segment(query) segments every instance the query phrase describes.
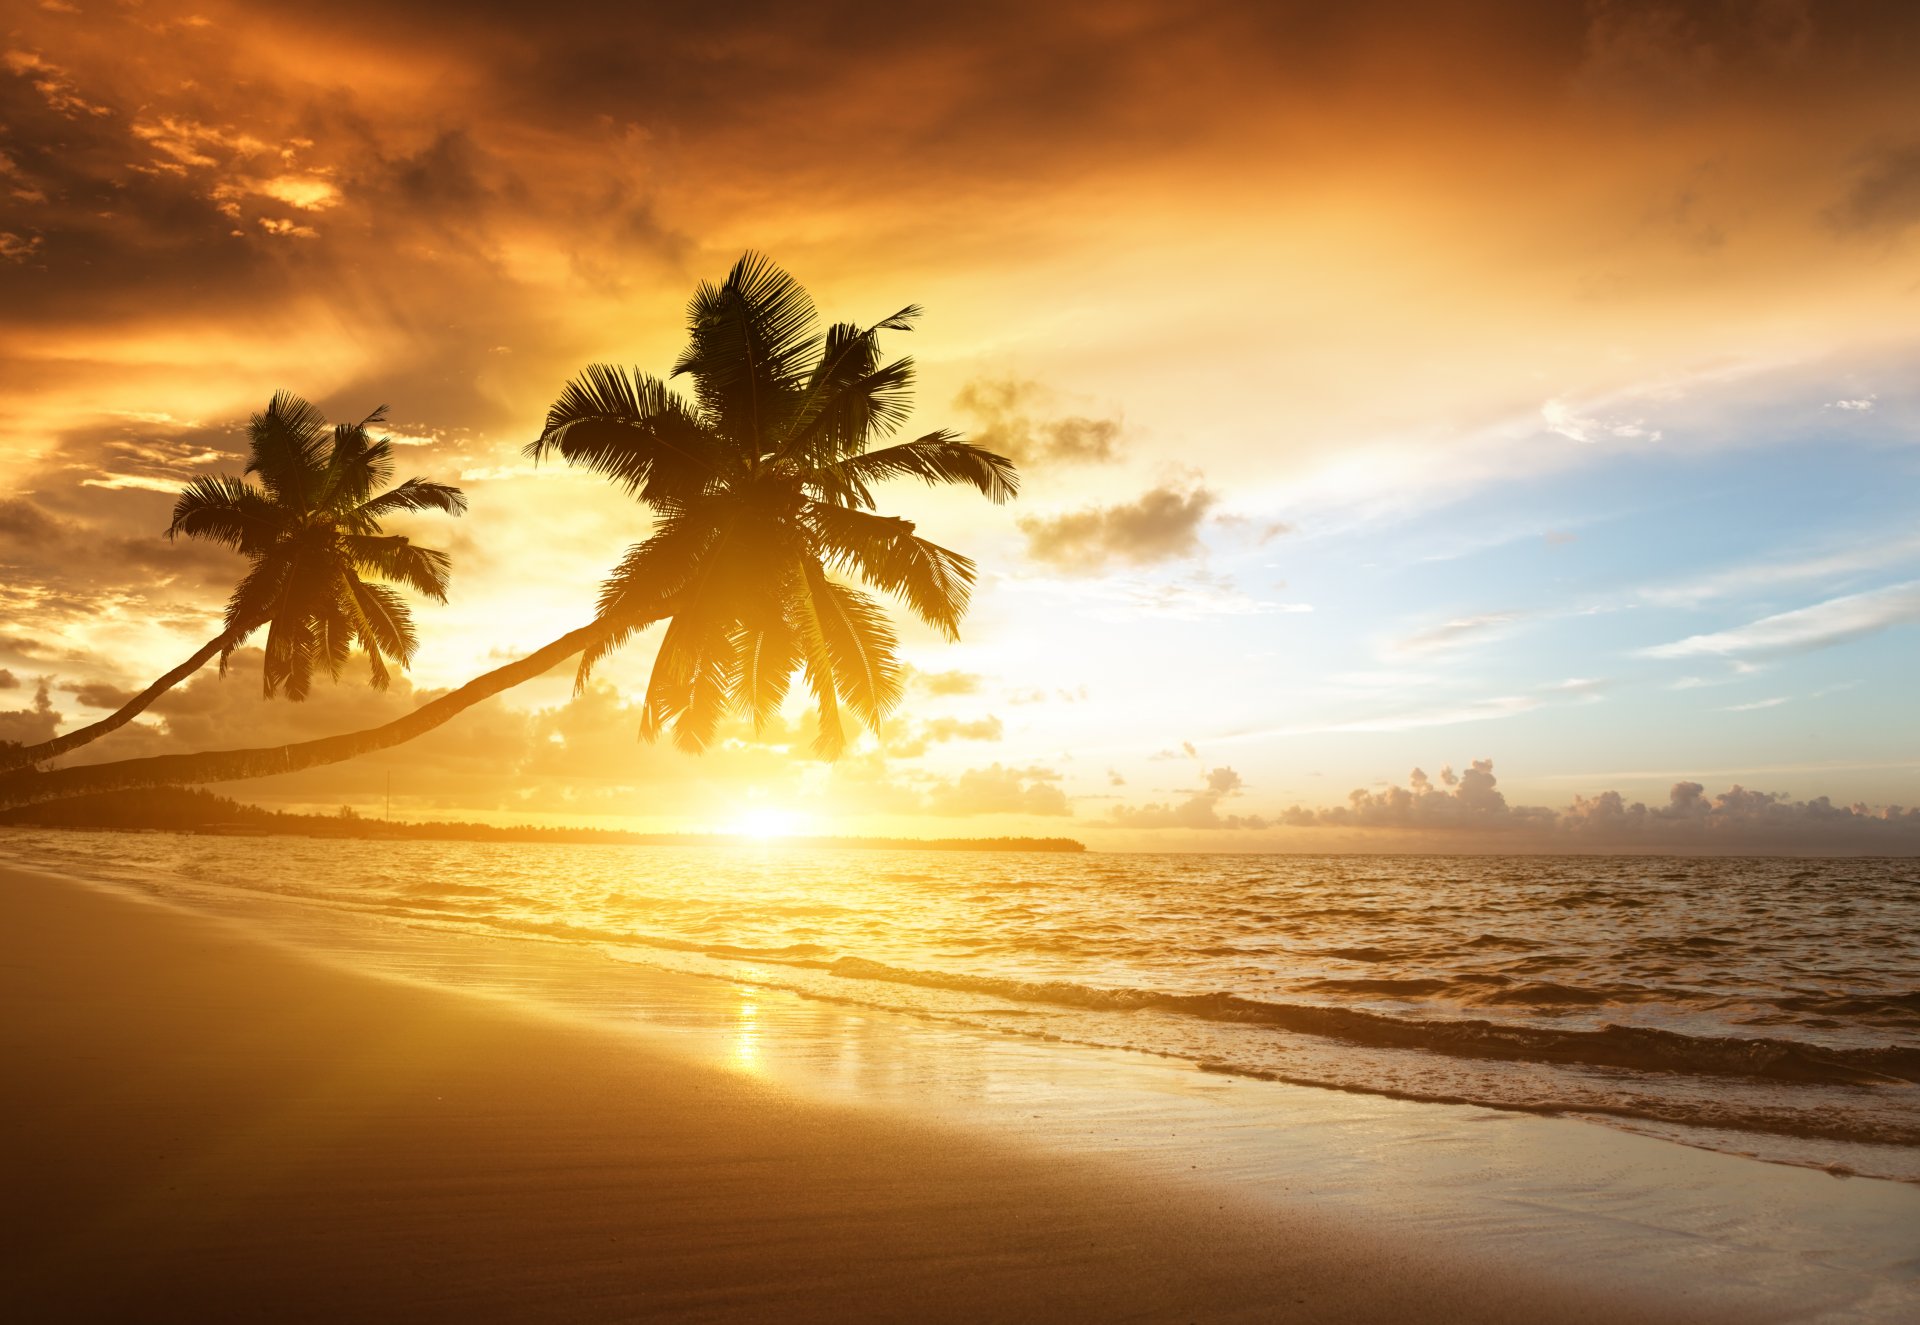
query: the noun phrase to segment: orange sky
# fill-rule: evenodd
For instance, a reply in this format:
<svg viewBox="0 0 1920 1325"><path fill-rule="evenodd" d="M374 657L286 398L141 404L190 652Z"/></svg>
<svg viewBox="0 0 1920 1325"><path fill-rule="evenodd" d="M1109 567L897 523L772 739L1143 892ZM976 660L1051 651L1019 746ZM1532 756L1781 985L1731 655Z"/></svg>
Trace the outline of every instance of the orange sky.
<svg viewBox="0 0 1920 1325"><path fill-rule="evenodd" d="M669 829L726 825L748 801L827 832L1061 832L1128 847L1313 843L1335 830L1280 828L1283 811L1498 754L1504 789L1555 809L1611 785L1659 804L1679 774L1881 802L1920 800L1915 771L1862 719L1855 740L1819 745L1775 715L1730 735L1703 721L1686 748L1610 749L1541 715L1445 737L1414 721L1389 741L1351 687L1321 691L1341 640L1400 713L1437 687L1443 713L1560 711L1551 688L1607 674L1609 712L1655 747L1673 727L1613 675L1661 641L1619 639L1572 675L1543 649L1537 677L1475 694L1469 665L1436 681L1389 642L1515 612L1509 583L1474 571L1425 610L1348 585L1350 611L1301 597L1309 570L1455 504L1510 492L1496 516L1540 521L1521 486L1582 481L1601 438L1619 466L1746 452L1733 404L1793 390L1868 399L1867 376L1907 362L1920 277L1919 23L1910 5L1737 0L1706 4L1071 5L595 7L398 3L43 3L15 7L0 31L0 670L18 731L54 721L30 702L41 677L63 722L171 664L208 636L237 564L222 552L161 541L170 492L194 473L237 468L238 424L281 386L354 418L386 401L413 473L463 483L472 515L417 532L456 554L454 601L425 609L414 685L444 687L584 620L599 576L643 528L635 507L587 477L530 469L517 454L566 376L602 357L664 372L679 346L685 295L754 246L795 272L830 317L871 317L919 301L920 417L1023 452L1028 486L1013 509L902 490L893 505L982 561L984 585L961 647L906 633L923 681L887 738L830 770L763 742L688 759L635 743L624 703L650 656L635 647L581 700L554 677L387 761L244 790L293 804L369 803L391 770L408 814L551 818ZM346 684L300 708L260 702L240 673L199 679L103 755L318 735L412 701ZM1158 649L1195 620L1207 653L1183 665ZM1160 828L1142 807L1199 805ZM1719 426L1657 424L1684 407Z"/></svg>

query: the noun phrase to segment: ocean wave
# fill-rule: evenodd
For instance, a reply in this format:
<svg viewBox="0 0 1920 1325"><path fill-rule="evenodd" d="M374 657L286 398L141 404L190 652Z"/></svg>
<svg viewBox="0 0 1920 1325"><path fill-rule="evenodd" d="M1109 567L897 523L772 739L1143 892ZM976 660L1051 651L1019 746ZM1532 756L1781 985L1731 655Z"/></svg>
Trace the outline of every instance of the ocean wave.
<svg viewBox="0 0 1920 1325"><path fill-rule="evenodd" d="M1405 1048L1463 1057L1741 1077L1833 1085L1879 1085L1920 1082L1920 1050L1893 1046L1875 1049L1825 1048L1785 1039L1695 1036L1661 1029L1610 1024L1597 1030L1570 1030L1469 1019L1435 1019L1392 1015L1366 1010L1258 1000L1227 993L1178 994L1149 989L1101 988L1065 981L1033 981L903 968L856 957L841 957L828 968L834 976L997 996L1007 999L1110 1012L1148 1011L1255 1025L1383 1047Z"/></svg>

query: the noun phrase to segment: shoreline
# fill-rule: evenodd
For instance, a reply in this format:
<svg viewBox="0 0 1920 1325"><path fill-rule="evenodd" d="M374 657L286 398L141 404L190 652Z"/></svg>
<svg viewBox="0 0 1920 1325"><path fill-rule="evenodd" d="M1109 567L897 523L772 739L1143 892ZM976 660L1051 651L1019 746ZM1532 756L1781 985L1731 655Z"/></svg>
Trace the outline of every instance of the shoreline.
<svg viewBox="0 0 1920 1325"><path fill-rule="evenodd" d="M0 1020L14 1077L6 1112L16 1216L7 1280L37 1319L86 1319L130 1302L166 1300L179 1319L272 1300L280 1317L590 1319L641 1311L693 1319L887 1317L1012 1320L1081 1317L1265 1319L1434 1320L1896 1319L1913 1285L1857 1272L1820 1284L1743 1286L1673 1229L1645 1223L1646 1262L1588 1260L1580 1284L1504 1242L1448 1237L1443 1208L1418 1209L1474 1160L1440 1134L1484 1127L1432 1106L1319 1102L1324 1118L1293 1113L1294 1150L1254 1133L1274 1103L1327 1093L1243 1082L1231 1107L1169 1067L1157 1078L1115 1055L1025 1056L1040 1119L1006 1127L1008 1109L903 1111L873 1104L885 1092L855 1083L855 1103L802 1090L771 1060L744 1071L719 1066L741 1049L686 1028L677 1054L663 1037L347 969L254 938L241 926L89 883L0 867ZM1548 1163L1529 1160L1541 1212L1581 1201L1600 1218L1548 1233L1566 1249L1622 1214L1623 1169L1664 1163L1696 1199L1735 1172L1766 1203L1920 1208L1920 1193L1754 1164L1633 1137L1609 1137L1573 1166L1612 1183L1582 1194ZM1411 1218L1371 1218L1364 1182L1305 1151L1356 1138L1325 1119L1361 1113L1398 1142ZM1209 1120L1248 1133L1242 1148L1190 1139L1142 1150L1143 1128ZM1534 1119L1501 1148L1563 1150L1582 1123ZM880 1058L914 1029L869 1018ZM1168 1092L1144 1110L1126 1088ZM753 1051L777 1059L777 1024ZM1087 1131L1115 1132L1115 1141L1065 1140Z"/></svg>

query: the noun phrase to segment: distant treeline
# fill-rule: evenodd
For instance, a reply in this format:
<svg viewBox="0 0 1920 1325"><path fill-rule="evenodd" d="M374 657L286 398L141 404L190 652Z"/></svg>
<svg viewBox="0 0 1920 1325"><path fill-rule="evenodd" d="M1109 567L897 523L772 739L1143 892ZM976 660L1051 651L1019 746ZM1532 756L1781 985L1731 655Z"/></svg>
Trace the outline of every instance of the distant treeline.
<svg viewBox="0 0 1920 1325"><path fill-rule="evenodd" d="M503 826L465 822L407 822L365 818L344 807L338 815L290 814L244 804L202 789L162 788L99 794L0 811L0 824L53 828L122 831L154 830L224 835L302 836L368 840L419 840L680 846L737 843L740 839L724 835L654 834L579 827ZM1034 852L1082 852L1085 845L1074 839L1009 837L925 839L870 837L809 837L782 839L783 844L822 848Z"/></svg>

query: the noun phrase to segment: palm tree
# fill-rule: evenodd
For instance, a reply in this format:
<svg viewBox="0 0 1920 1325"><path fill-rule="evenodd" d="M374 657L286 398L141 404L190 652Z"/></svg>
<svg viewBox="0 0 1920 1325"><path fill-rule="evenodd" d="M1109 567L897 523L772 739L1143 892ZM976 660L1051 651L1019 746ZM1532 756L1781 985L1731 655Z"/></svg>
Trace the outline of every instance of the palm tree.
<svg viewBox="0 0 1920 1325"><path fill-rule="evenodd" d="M908 330L920 310L910 306L867 328L844 322L816 335L813 302L789 274L749 253L719 287L703 283L689 305L690 343L672 372L693 380L691 403L651 376L596 364L567 386L527 453L536 460L553 455L607 476L656 515L652 536L630 548L601 588L598 617L612 628L582 654L575 687L584 687L595 663L641 629L668 618L642 709L641 735L650 741L670 726L676 746L703 750L729 710L751 715L757 728L781 706L796 670L808 680L818 719L817 753L835 758L848 741L840 706L875 729L901 695L903 673L893 629L876 600L830 574L840 570L900 599L927 624L956 640L975 576L972 560L917 536L910 521L876 514L872 485L893 476L971 485L997 503L1017 493L1012 462L942 431L874 450L910 414L911 359L882 363L877 340L881 330Z"/></svg>
<svg viewBox="0 0 1920 1325"><path fill-rule="evenodd" d="M375 688L389 685L388 659L405 667L418 647L411 611L392 584L402 585L444 603L451 571L448 555L382 532L382 520L396 513L435 510L458 516L467 506L458 488L414 478L386 490L394 470L390 441L370 439L368 429L384 420L384 406L356 424L329 426L312 404L283 391L250 420L247 476L202 476L181 490L167 535L204 539L240 551L251 565L228 602L221 633L106 718L48 741L0 751L0 769L40 763L104 736L120 727L218 655L223 672L230 655L262 625L268 626L262 686L267 697L307 698L316 666L336 679L355 647L365 651Z"/></svg>
<svg viewBox="0 0 1920 1325"><path fill-rule="evenodd" d="M875 513L874 487L895 477L971 486L997 504L1014 497L1019 482L1012 462L942 431L879 447L908 417L912 360L881 361L879 333L908 329L920 310L910 307L867 327L838 323L817 334L813 303L791 276L749 252L720 285L702 284L689 305L689 344L672 373L692 380L691 401L676 395L659 378L595 364L566 386L529 453L576 463L610 478L655 514L651 536L631 547L603 584L594 621L383 726L286 746L187 754L0 777L0 806L109 790L259 777L336 762L412 740L482 700L580 656L579 685L602 657L651 624L668 621L644 700L641 735L650 739L669 729L680 748L701 749L730 710L750 715L758 727L780 707L796 672L809 684L820 725L815 751L831 759L848 741L841 707L872 726L899 700L902 673L893 632L878 602L833 574L855 574L952 639L964 614L976 571L972 560L918 537L911 522Z"/></svg>

